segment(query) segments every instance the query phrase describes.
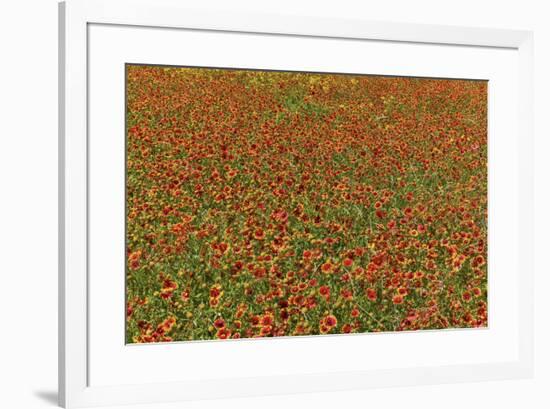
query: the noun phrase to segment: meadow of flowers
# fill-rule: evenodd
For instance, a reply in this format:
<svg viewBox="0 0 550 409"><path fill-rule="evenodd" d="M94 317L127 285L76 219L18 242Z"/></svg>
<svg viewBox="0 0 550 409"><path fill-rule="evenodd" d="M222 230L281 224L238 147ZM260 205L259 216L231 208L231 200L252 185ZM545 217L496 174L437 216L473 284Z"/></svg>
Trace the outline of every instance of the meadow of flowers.
<svg viewBox="0 0 550 409"><path fill-rule="evenodd" d="M126 177L127 251L127 342L134 343L477 327L487 327L487 82L477 81L127 65L127 173Z"/></svg>

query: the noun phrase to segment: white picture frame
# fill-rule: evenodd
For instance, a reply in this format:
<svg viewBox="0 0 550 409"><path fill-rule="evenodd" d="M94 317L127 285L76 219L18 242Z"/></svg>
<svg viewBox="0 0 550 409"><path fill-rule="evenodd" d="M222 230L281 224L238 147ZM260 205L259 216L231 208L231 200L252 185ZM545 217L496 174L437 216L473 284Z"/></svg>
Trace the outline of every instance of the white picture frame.
<svg viewBox="0 0 550 409"><path fill-rule="evenodd" d="M533 278L532 149L533 35L527 31L425 25L273 15L248 15L236 13L190 10L179 0L68 0L59 7L60 36L59 41L60 90L59 145L59 293L59 400L63 407L74 407L171 401L364 388L520 378L533 376L533 337L532 310ZM240 377L137 384L113 384L97 386L90 384L90 366L93 362L89 354L90 332L89 298L90 288L88 243L89 235L89 128L88 113L90 85L88 80L89 68L90 25L138 27L153 27L224 33L270 34L275 36L390 42L406 45L425 44L516 50L519 63L517 118L518 124L517 141L517 209L522 215L514 245L521 258L521 274L517 274L517 355L515 359L447 365L339 371L327 373L306 371L302 374Z"/></svg>

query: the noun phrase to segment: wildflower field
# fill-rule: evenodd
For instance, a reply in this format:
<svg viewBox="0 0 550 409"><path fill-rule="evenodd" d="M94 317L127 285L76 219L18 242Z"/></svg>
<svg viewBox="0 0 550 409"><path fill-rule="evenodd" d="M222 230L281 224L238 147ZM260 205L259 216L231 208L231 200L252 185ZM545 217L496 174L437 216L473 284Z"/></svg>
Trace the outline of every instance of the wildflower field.
<svg viewBox="0 0 550 409"><path fill-rule="evenodd" d="M477 327L487 327L487 82L478 81L352 75L127 65L127 108L126 239L127 343L134 343Z"/></svg>

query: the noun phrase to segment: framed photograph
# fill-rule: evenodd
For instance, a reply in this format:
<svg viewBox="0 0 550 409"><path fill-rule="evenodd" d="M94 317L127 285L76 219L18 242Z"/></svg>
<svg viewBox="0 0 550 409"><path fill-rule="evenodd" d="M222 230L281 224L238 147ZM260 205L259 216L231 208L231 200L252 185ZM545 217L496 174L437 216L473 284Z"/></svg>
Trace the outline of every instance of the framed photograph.
<svg viewBox="0 0 550 409"><path fill-rule="evenodd" d="M531 377L532 371L532 33L524 31L440 26L189 10L178 0L70 0L60 4L60 220L59 397L64 407L142 403Z"/></svg>

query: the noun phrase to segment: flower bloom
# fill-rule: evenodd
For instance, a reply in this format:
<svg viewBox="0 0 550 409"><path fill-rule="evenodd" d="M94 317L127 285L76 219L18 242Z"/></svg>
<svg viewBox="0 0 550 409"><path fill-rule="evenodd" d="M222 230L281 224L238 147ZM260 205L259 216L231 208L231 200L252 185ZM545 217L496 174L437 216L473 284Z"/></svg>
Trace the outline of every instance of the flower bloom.
<svg viewBox="0 0 550 409"><path fill-rule="evenodd" d="M160 294L163 299L166 299L171 298L174 292L178 287L178 284L174 281L169 278L165 278L163 281L163 284L161 289Z"/></svg>
<svg viewBox="0 0 550 409"><path fill-rule="evenodd" d="M319 288L319 291L320 295L324 297L326 301L329 301L330 297L330 287L329 287L325 285Z"/></svg>
<svg viewBox="0 0 550 409"><path fill-rule="evenodd" d="M225 328L222 328L217 331L216 335L218 339L226 339L230 337L231 336L231 332L229 329Z"/></svg>
<svg viewBox="0 0 550 409"><path fill-rule="evenodd" d="M337 320L335 316L331 314L329 314L321 319L319 325L319 329L322 334L326 334L331 331L331 330L337 326Z"/></svg>
<svg viewBox="0 0 550 409"><path fill-rule="evenodd" d="M324 319L324 323L327 327L332 328L336 326L337 324L337 320L335 316L333 315L327 315Z"/></svg>
<svg viewBox="0 0 550 409"><path fill-rule="evenodd" d="M402 304L404 300L404 299L402 295L395 295L392 299L393 304L397 304L395 305Z"/></svg>
<svg viewBox="0 0 550 409"><path fill-rule="evenodd" d="M322 272L327 274L332 272L333 268L333 265L329 262L331 261L326 261L321 267Z"/></svg>
<svg viewBox="0 0 550 409"><path fill-rule="evenodd" d="M371 301L376 301L377 297L377 293L375 289L372 288L368 288L366 291L367 298Z"/></svg>

